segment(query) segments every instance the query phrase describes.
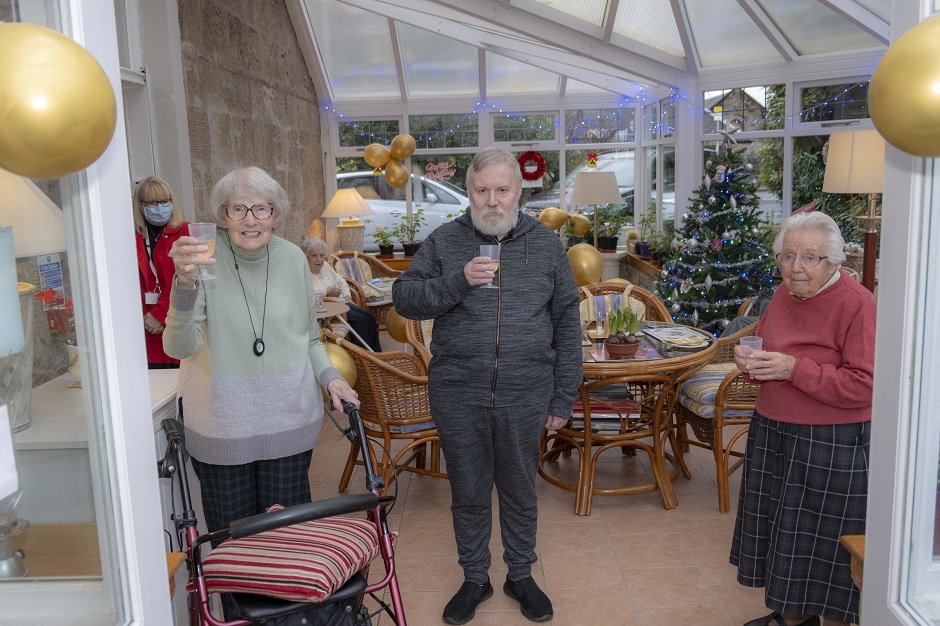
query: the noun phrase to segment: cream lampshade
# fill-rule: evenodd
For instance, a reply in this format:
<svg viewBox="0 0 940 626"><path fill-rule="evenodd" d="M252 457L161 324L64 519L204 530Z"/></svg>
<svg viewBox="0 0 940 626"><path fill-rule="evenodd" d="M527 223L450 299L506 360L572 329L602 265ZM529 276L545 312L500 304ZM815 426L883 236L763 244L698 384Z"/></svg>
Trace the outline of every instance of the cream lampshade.
<svg viewBox="0 0 940 626"><path fill-rule="evenodd" d="M875 267L878 238L877 222L882 218L877 215L876 195L884 190L884 164L885 140L874 130L854 130L850 131L833 132L830 137L823 190L828 193L851 194L868 194L868 209L866 214L859 216L864 225L865 231L862 279L862 284L872 292L875 286Z"/></svg>
<svg viewBox="0 0 940 626"><path fill-rule="evenodd" d="M597 204L604 204L623 203L615 173L611 171L583 171L577 173L570 202L574 205L594 205L593 223L594 239L594 247L598 248L598 217Z"/></svg>
<svg viewBox="0 0 940 626"><path fill-rule="evenodd" d="M346 218L338 225L339 245L340 250L362 251L363 247L364 225L357 217L363 215L372 215L373 211L357 191L352 188L338 190L322 213L320 218Z"/></svg>

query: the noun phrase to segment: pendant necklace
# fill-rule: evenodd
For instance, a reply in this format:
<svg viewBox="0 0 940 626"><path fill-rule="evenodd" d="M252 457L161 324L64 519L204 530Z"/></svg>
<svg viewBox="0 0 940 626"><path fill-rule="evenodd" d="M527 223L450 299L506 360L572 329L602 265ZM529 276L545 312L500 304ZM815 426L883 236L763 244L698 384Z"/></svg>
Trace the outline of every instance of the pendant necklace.
<svg viewBox="0 0 940 626"><path fill-rule="evenodd" d="M266 315L266 304L268 288L268 283L270 263L270 254L269 249L266 249L267 257L264 303L261 324L261 336L258 335L255 329L244 286L240 274L237 261L237 257L235 257L234 250L230 245L230 249L232 253L237 276L245 299L253 334L255 338L252 349L255 355L259 357L263 355L265 349L265 345L263 339L264 326Z"/></svg>

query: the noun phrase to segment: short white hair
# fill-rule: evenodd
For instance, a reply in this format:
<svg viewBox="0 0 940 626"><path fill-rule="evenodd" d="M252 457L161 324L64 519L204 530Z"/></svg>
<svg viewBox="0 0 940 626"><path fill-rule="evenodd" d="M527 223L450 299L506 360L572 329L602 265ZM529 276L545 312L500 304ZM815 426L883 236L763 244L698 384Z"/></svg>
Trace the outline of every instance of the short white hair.
<svg viewBox="0 0 940 626"><path fill-rule="evenodd" d="M844 240L837 224L829 215L818 211L793 215L783 221L773 243L773 249L774 255L779 254L782 250L784 239L787 234L792 231L813 231L822 232L825 236L825 244L824 255L832 265L840 265L845 261Z"/></svg>
<svg viewBox="0 0 940 626"><path fill-rule="evenodd" d="M488 166L500 164L506 164L513 168L516 193L514 204L518 204L522 191L522 174L521 169L517 160L511 153L501 148L491 146L483 149L474 156L467 168L466 181L466 186L468 194L472 194L473 180L476 174Z"/></svg>
<svg viewBox="0 0 940 626"><path fill-rule="evenodd" d="M233 170L222 177L214 186L210 196L210 215L217 224L226 227L226 209L234 195L258 195L273 206L273 226L280 224L290 211L288 196L284 188L263 169L253 166Z"/></svg>
<svg viewBox="0 0 940 626"><path fill-rule="evenodd" d="M322 239L315 237L309 237L302 240L300 247L307 257L316 252L321 252L324 256L329 256L329 249L326 243Z"/></svg>

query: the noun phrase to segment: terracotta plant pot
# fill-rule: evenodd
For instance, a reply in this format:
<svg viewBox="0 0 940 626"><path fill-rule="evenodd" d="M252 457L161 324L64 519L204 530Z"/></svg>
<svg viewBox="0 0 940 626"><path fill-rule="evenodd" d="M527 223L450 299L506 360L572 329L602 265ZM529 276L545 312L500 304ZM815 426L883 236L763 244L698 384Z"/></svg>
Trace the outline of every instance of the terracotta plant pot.
<svg viewBox="0 0 940 626"><path fill-rule="evenodd" d="M639 342L633 343L610 343L605 340L604 345L605 349L609 356L614 359L632 359L636 354L640 345Z"/></svg>

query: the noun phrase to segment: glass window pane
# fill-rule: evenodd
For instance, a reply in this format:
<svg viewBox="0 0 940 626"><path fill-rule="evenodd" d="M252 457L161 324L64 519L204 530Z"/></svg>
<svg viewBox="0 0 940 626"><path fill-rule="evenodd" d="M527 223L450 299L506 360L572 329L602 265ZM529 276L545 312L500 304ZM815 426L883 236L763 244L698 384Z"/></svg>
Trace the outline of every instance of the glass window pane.
<svg viewBox="0 0 940 626"><path fill-rule="evenodd" d="M514 142L555 141L557 120L555 113L500 113L492 117L494 138L494 142Z"/></svg>
<svg viewBox="0 0 940 626"><path fill-rule="evenodd" d="M659 138L659 122L658 107L655 103L643 108L643 120L645 132L645 138L648 140L654 140Z"/></svg>
<svg viewBox="0 0 940 626"><path fill-rule="evenodd" d="M609 109L579 109L565 111L565 118L566 144L592 143L619 143L635 141L635 109L628 107L621 107Z"/></svg>
<svg viewBox="0 0 940 626"><path fill-rule="evenodd" d="M724 65L736 65L745 60L751 62L780 60L780 55L747 14L741 10L739 3L735 0L713 0L709 2L689 2L685 3L690 26L695 34L694 41L703 68Z"/></svg>
<svg viewBox="0 0 940 626"><path fill-rule="evenodd" d="M672 137L675 132L676 116L675 102L671 99L662 100L660 105L661 111L661 118L660 122L661 136L664 138Z"/></svg>
<svg viewBox="0 0 940 626"><path fill-rule="evenodd" d="M662 184L663 188L662 207L662 221L671 221L675 214L675 164L676 150L674 145L665 145L662 150L663 154L663 161Z"/></svg>
<svg viewBox="0 0 940 626"><path fill-rule="evenodd" d="M607 0L553 0L550 2L539 2L540 5L546 5L559 12L584 21L599 27L602 23L607 4ZM561 20L562 16L556 16L549 12L542 11L542 6L539 6L538 14L542 17L546 17L567 24L567 20Z"/></svg>
<svg viewBox="0 0 940 626"><path fill-rule="evenodd" d="M765 219L772 223L778 223L783 219L782 190L783 138L770 138L754 140L739 140L736 149L745 148L743 159L751 169L751 179L756 185L756 192L759 202L759 207ZM711 141L703 143L703 158L702 162L705 166L705 175L714 176L714 167L721 145L721 141ZM712 166L707 165L711 162Z"/></svg>
<svg viewBox="0 0 940 626"><path fill-rule="evenodd" d="M475 47L441 35L400 22L396 22L405 76L406 86L409 97L477 96L479 92L479 55ZM440 59L447 59L446 63L441 63Z"/></svg>
<svg viewBox="0 0 940 626"><path fill-rule="evenodd" d="M863 82L802 88L800 94L800 122L817 122L860 119L869 118L868 103L868 81Z"/></svg>
<svg viewBox="0 0 940 626"><path fill-rule="evenodd" d="M647 186L649 193L646 211L651 210L655 212L658 195L657 175L658 169L658 149L655 147L645 148L645 154L644 154L647 176Z"/></svg>
<svg viewBox="0 0 940 626"><path fill-rule="evenodd" d="M817 54L837 50L844 51L863 48L879 48L883 43L822 3L810 3L757 0L757 2L781 31L785 33L789 42L800 55Z"/></svg>
<svg viewBox="0 0 940 626"><path fill-rule="evenodd" d="M573 79L568 78L565 89L565 93L570 95L579 94L604 94L615 95L611 91Z"/></svg>
<svg viewBox="0 0 940 626"><path fill-rule="evenodd" d="M379 143L385 145L390 144L393 138L400 133L400 124L398 120L361 120L359 121L339 121L338 126L340 147L364 147L373 143Z"/></svg>
<svg viewBox="0 0 940 626"><path fill-rule="evenodd" d="M574 187L575 178L579 172L590 170L597 171L613 171L616 176L623 200L622 204L610 206L614 209L623 212L632 223L635 181L635 169L634 150L581 150L567 149L565 153L566 174L564 183L565 197L563 202L561 196L562 185L558 178L558 152L547 151L542 153L546 159L547 171L556 182L550 187L525 191L522 202L525 209L531 214L536 215L543 209L549 207L565 208L570 214L578 208L568 202ZM588 154L597 154L597 168L588 168Z"/></svg>
<svg viewBox="0 0 940 626"><path fill-rule="evenodd" d="M672 8L669 0L621 0L613 28L613 33L635 40L671 54L685 58L685 53ZM616 37L612 41L616 46Z"/></svg>
<svg viewBox="0 0 940 626"><path fill-rule="evenodd" d="M461 114L417 115L409 116L409 129L417 144L417 149L433 149L471 147L477 147L479 143L479 122L477 113Z"/></svg>
<svg viewBox="0 0 940 626"><path fill-rule="evenodd" d="M557 94L560 90L560 75L498 54L486 52L486 60L487 92L489 96L500 95L539 94Z"/></svg>
<svg viewBox="0 0 940 626"><path fill-rule="evenodd" d="M783 128L783 121L785 97L785 85L773 85L703 92L703 130L705 134L721 131L729 131L737 128L743 131L753 131L777 129ZM778 106L772 110L771 100Z"/></svg>

